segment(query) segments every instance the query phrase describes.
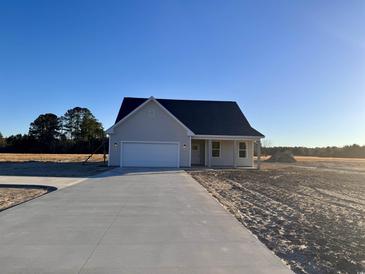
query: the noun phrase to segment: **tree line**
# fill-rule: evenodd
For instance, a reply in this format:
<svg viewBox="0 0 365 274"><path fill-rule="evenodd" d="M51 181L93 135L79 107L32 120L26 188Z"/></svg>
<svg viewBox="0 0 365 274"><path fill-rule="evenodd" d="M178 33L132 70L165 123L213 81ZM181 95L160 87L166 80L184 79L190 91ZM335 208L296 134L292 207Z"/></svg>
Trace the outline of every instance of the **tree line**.
<svg viewBox="0 0 365 274"><path fill-rule="evenodd" d="M30 125L28 134L19 134L5 137L0 133L0 152L29 153L92 153L99 148L98 152L102 153L104 148L107 151L108 142L102 125L95 117L89 109L80 107L76 107L66 111L64 115L60 117L52 113L40 114ZM288 150L297 156L337 157L356 158L365 158L365 146L360 146L356 144L342 147L336 147L334 146L310 148L306 147L271 147L269 142L263 144L262 151L263 155L272 155L279 151L284 151ZM104 142L105 146L101 146Z"/></svg>
<svg viewBox="0 0 365 274"><path fill-rule="evenodd" d="M355 158L365 158L365 146L362 146L355 144L351 145L340 147L333 146L323 147L317 147L313 148L303 147L263 147L261 152L265 155L272 155L279 151L285 151L289 150L296 156L305 156L328 157L332 157Z"/></svg>
<svg viewBox="0 0 365 274"><path fill-rule="evenodd" d="M66 111L64 115L60 117L52 113L41 114L30 124L28 134L18 134L4 138L0 132L0 152L33 153L91 153L102 146L104 142L107 144L104 129L101 123L99 122L88 108L76 107Z"/></svg>

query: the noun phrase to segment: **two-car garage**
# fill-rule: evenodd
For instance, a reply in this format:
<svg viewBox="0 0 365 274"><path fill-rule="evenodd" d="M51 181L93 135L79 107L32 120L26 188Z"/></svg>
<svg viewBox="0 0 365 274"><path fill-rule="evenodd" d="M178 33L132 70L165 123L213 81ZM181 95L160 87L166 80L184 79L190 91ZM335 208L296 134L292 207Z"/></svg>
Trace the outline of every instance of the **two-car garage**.
<svg viewBox="0 0 365 274"><path fill-rule="evenodd" d="M121 150L120 167L179 167L180 165L179 161L180 157L179 153L180 149L180 146L178 142L149 142L127 141L121 141Z"/></svg>

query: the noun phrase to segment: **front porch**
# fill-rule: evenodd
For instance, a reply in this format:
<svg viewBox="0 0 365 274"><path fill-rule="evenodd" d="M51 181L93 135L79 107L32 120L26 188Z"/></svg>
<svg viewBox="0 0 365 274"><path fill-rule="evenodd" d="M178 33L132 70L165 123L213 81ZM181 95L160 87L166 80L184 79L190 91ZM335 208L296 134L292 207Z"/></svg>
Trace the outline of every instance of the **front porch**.
<svg viewBox="0 0 365 274"><path fill-rule="evenodd" d="M211 138L195 137L195 136L191 138L191 167L199 166L210 167L235 167L256 168L260 168L260 160L261 148L260 139L254 139L233 137L219 138ZM256 166L254 161L255 147L258 160Z"/></svg>

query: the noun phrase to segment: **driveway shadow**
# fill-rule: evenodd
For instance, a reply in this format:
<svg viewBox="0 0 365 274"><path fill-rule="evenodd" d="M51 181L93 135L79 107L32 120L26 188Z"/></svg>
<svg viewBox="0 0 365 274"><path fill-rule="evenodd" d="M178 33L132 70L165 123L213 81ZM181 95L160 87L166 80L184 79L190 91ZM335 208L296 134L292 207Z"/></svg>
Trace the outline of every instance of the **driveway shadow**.
<svg viewBox="0 0 365 274"><path fill-rule="evenodd" d="M125 175L144 174L151 174L168 173L172 173L183 172L184 170L184 168L172 168L154 167L130 167L126 168L117 168L112 172L118 172L120 176L121 175Z"/></svg>

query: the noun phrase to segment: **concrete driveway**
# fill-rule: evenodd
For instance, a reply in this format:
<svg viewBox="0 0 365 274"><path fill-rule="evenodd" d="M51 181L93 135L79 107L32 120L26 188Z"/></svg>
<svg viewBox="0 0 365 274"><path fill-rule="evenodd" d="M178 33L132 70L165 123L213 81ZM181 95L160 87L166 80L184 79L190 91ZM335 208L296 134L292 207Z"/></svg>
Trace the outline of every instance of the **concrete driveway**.
<svg viewBox="0 0 365 274"><path fill-rule="evenodd" d="M90 179L46 195L0 213L0 273L129 273L160 273L194 273L198 274L231 273L291 273L289 269L216 202L199 184L183 171L138 172L121 175L121 169L115 169L98 178Z"/></svg>

